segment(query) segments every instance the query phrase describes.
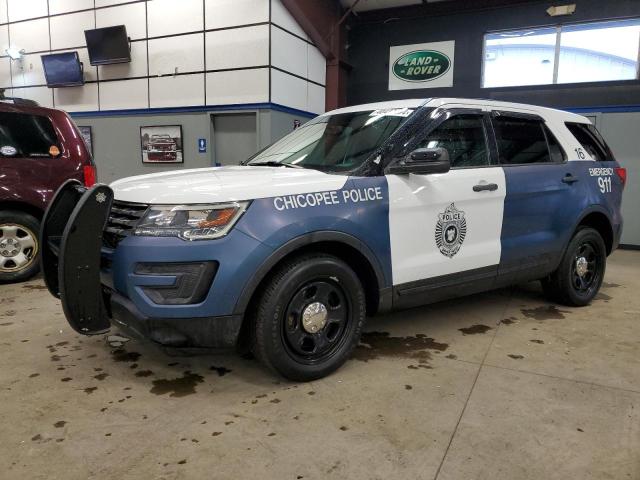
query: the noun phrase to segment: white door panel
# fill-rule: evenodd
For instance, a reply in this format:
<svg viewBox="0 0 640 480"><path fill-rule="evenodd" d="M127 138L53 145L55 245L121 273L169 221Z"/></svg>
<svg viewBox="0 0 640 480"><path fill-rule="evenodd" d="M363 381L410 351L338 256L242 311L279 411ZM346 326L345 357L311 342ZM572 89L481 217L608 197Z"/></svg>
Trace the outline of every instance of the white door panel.
<svg viewBox="0 0 640 480"><path fill-rule="evenodd" d="M503 216L504 199L506 190L504 170L500 167L454 169L444 174L418 175L387 175L390 204L389 216L393 280L394 285L499 264L501 250L500 240ZM453 222L458 241L444 247L444 254L437 244L436 233L440 217L452 203L460 213L458 220ZM475 192L473 186L486 183L498 185L497 190ZM439 235L442 244L442 238L446 235L442 231Z"/></svg>

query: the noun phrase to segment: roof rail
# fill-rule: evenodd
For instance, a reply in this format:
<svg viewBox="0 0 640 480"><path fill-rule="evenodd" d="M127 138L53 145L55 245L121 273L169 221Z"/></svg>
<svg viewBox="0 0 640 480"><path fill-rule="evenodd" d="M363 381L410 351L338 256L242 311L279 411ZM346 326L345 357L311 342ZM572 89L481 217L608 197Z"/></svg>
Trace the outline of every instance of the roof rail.
<svg viewBox="0 0 640 480"><path fill-rule="evenodd" d="M12 101L15 105L34 106L40 106L36 101L29 99L25 99L17 97L7 97L5 94L6 89L0 87L0 101Z"/></svg>

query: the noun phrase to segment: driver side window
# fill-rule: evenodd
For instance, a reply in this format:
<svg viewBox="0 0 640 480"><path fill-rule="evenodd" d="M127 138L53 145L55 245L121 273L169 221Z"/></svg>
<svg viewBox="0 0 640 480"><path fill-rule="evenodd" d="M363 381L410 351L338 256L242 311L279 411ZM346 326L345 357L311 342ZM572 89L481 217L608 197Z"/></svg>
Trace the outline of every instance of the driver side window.
<svg viewBox="0 0 640 480"><path fill-rule="evenodd" d="M482 115L472 114L459 114L447 119L418 144L416 148L443 148L447 150L452 168L489 166L489 154Z"/></svg>

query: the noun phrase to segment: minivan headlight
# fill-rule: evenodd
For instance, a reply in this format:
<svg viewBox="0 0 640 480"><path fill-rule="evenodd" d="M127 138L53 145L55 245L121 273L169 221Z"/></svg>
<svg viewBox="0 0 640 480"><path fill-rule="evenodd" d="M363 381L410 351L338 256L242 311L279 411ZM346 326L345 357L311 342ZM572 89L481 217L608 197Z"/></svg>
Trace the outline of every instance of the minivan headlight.
<svg viewBox="0 0 640 480"><path fill-rule="evenodd" d="M186 240L207 240L219 238L227 234L245 211L248 206L249 202L231 202L226 203L207 205L151 205L135 228L134 234L139 236L176 237Z"/></svg>

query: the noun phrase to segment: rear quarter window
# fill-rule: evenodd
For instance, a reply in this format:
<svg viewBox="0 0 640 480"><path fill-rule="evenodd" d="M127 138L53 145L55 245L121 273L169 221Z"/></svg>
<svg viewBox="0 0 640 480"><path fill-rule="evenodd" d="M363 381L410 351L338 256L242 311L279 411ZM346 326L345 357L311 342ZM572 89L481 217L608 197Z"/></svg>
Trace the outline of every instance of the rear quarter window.
<svg viewBox="0 0 640 480"><path fill-rule="evenodd" d="M565 125L587 153L596 161L606 161L614 159L611 151L606 143L600 134L594 126L590 124L577 123L573 122L566 122Z"/></svg>
<svg viewBox="0 0 640 480"><path fill-rule="evenodd" d="M60 152L59 142L51 121L46 116L12 112L0 112L0 158L22 157L27 158L49 158L57 156Z"/></svg>

